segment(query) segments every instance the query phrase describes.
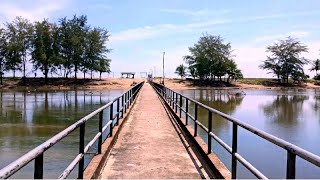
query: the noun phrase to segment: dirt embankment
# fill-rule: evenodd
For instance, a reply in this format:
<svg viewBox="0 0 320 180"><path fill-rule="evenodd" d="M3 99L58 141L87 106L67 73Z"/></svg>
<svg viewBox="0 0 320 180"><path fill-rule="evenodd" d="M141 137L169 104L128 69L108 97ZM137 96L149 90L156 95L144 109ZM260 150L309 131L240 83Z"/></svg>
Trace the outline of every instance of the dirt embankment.
<svg viewBox="0 0 320 180"><path fill-rule="evenodd" d="M165 86L172 89L204 89L217 88L230 89L234 88L243 89L277 89L296 88L302 88L311 89L320 88L320 86L313 83L308 82L303 85L300 86L298 85L284 86L276 84L270 84L266 85L260 84L250 84L238 82L232 84L218 83L213 84L209 85L195 85L192 81L188 80L172 79L165 79ZM156 80L157 83L160 80Z"/></svg>
<svg viewBox="0 0 320 180"><path fill-rule="evenodd" d="M118 89L128 89L136 83L144 81L144 79L136 78L137 79L117 78L104 78L100 80L98 79L80 79L74 80L76 79L56 78L49 78L46 84L43 78L28 78L24 80L20 79L5 79L3 85L0 85L0 91L6 91L13 90L22 91L45 90L62 90L85 89L105 90Z"/></svg>
<svg viewBox="0 0 320 180"><path fill-rule="evenodd" d="M100 80L98 79L79 79L53 78L49 78L46 84L43 78L28 78L24 80L20 79L8 79L8 78L4 80L4 85L0 85L0 91L7 91L14 90L19 91L50 90L62 90L85 89L103 90L120 89L128 89L135 83L145 81L145 79L137 78L133 79L123 78L104 78ZM204 84L198 82L194 83L192 80L170 79L165 79L165 86L174 89L208 89L217 88L230 89L234 88L243 89L275 89L298 88L306 88L311 89L320 88L320 86L310 82L300 86L296 85L287 86L283 86L275 83L270 83L270 81L261 82L261 78L258 83L256 79L254 80L246 79L232 84L223 82L208 82ZM153 81L159 83L160 83L160 78Z"/></svg>

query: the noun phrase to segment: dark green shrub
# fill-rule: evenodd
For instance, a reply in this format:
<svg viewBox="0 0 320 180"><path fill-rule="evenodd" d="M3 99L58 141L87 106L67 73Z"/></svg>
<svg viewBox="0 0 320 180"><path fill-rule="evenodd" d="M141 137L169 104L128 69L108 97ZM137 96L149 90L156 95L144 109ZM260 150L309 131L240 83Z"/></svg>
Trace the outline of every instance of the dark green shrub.
<svg viewBox="0 0 320 180"><path fill-rule="evenodd" d="M320 74L319 74L315 76L314 79L315 80L319 80L320 82Z"/></svg>

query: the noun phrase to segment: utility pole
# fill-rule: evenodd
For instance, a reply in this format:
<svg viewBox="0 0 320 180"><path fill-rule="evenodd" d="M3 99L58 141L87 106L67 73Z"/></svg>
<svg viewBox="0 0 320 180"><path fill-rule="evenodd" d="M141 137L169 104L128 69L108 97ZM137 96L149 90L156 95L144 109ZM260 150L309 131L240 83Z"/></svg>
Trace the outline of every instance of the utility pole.
<svg viewBox="0 0 320 180"><path fill-rule="evenodd" d="M165 52L163 52L163 74L162 83L164 86L164 58Z"/></svg>

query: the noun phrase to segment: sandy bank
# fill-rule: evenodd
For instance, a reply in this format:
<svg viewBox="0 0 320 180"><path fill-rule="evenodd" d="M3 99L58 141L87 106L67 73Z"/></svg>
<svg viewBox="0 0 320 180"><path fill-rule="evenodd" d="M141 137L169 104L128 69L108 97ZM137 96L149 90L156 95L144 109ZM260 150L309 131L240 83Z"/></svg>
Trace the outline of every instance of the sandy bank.
<svg viewBox="0 0 320 180"><path fill-rule="evenodd" d="M239 89L284 89L295 88L302 89L300 88L309 89L320 89L320 86L315 85L312 83L307 83L303 86L283 87L285 86L272 86L258 85L250 84L238 83L234 83L234 86L232 87L222 87L202 86L194 86L191 81L182 80L176 79L165 79L165 86L171 89L181 90L186 89L236 89L234 88ZM159 80L156 80L156 82L159 82Z"/></svg>
<svg viewBox="0 0 320 180"><path fill-rule="evenodd" d="M24 83L22 83L22 80L5 80L4 85L0 85L0 91L9 91L13 90L20 91L26 91L41 90L45 91L56 90L72 90L77 89L81 90L85 89L100 90L109 90L124 89L128 89L135 83L139 82L144 81L144 79L138 78L133 79L121 78L104 78L100 80L98 79L77 79L79 80L71 79L53 78L49 80L48 84L45 84L43 79L29 79Z"/></svg>

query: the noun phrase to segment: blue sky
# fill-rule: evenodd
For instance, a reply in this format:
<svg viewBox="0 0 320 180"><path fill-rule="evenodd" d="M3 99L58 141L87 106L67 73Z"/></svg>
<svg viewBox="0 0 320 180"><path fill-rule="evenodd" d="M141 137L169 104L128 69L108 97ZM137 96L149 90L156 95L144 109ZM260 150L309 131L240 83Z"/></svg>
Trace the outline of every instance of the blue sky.
<svg viewBox="0 0 320 180"><path fill-rule="evenodd" d="M230 42L234 50L235 60L242 70L245 77L271 77L267 72L257 68L266 57L265 47L272 44L277 40L290 36L297 38L309 47L309 52L303 55L312 60L320 57L320 37L319 33L320 27L320 13L318 9L320 1L314 0L258 0L244 0L240 1L234 0L225 1L209 0L196 1L188 0L124 0L120 1L100 0L51 0L14 0L0 0L0 23L12 20L16 16L22 16L33 21L48 18L52 21L57 21L64 16L70 17L74 14L79 15L83 14L87 15L89 24L93 26L107 27L111 35L107 46L113 50L109 56L112 60L111 69L117 77L121 71L148 72L155 69L158 76L162 70L162 52L165 51L165 73L167 77L177 77L174 73L175 67L184 62L182 56L187 55L189 47L196 43L200 36L205 33L222 36L226 42ZM308 72L310 67L306 66L306 73L313 76L315 72Z"/></svg>

